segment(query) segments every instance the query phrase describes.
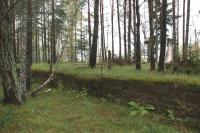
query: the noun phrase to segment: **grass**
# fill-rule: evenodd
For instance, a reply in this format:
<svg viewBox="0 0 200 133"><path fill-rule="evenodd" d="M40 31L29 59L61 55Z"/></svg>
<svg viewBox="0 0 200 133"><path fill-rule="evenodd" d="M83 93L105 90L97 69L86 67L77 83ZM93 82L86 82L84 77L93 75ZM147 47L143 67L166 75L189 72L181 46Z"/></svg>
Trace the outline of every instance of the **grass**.
<svg viewBox="0 0 200 133"><path fill-rule="evenodd" d="M80 93L65 88L64 90L57 88L47 93L43 92L41 93L35 98L28 99L28 101L24 105L18 106L10 105L4 106L1 102L0 107L0 133L195 133L195 131L188 130L182 126L165 124L161 121L163 121L161 117L155 114L150 114L145 117L131 117L129 116L127 107L114 104L109 102L84 95L80 95ZM0 91L0 99L2 99L2 94Z"/></svg>
<svg viewBox="0 0 200 133"><path fill-rule="evenodd" d="M141 71L139 71L135 70L134 66L130 65L125 65L127 66L115 66L110 70L107 69L104 65L102 71L102 76L104 77L111 78L129 80L141 80L149 82L154 81L152 82L171 83L176 83L188 85L200 85L200 77L197 75L192 74L190 75L185 74L169 73L171 72L160 73L156 71L151 72L148 65L143 65L143 67ZM78 64L66 63L62 63L58 65L57 71L61 73L69 74L89 79L92 78L100 77L101 75L101 67L99 64L95 69L91 69L85 64ZM33 70L42 71L49 71L49 65L47 64L34 64L32 67Z"/></svg>

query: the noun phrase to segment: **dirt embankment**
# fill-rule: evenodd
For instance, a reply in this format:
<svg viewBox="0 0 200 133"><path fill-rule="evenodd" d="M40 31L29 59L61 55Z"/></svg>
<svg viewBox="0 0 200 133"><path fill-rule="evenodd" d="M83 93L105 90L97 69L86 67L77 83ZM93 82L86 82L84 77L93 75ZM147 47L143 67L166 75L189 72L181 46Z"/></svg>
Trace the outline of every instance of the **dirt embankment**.
<svg viewBox="0 0 200 133"><path fill-rule="evenodd" d="M84 88L86 88L90 94L100 98L104 98L118 103L126 103L131 100L140 102L141 103L146 103L151 104L155 106L158 112L162 112L168 109L174 110L177 116L182 117L190 117L200 121L200 86L183 85L179 84L171 83L150 82L134 80L129 80L106 78L85 79L77 76L58 73L57 72L55 80L60 82L66 86L70 87L77 90L81 90ZM45 79L48 77L48 73L39 71L33 71L33 76L37 78Z"/></svg>

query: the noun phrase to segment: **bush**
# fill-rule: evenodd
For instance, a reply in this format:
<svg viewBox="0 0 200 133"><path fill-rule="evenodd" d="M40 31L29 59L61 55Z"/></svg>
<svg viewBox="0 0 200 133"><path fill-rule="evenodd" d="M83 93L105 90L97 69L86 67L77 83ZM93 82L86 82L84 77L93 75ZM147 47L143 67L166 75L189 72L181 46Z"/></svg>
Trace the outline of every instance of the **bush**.
<svg viewBox="0 0 200 133"><path fill-rule="evenodd" d="M187 60L185 62L181 61L176 64L175 67L175 71L183 73L185 73L189 74L193 73L197 74L195 73L200 73L200 51L198 50L194 51L189 52Z"/></svg>

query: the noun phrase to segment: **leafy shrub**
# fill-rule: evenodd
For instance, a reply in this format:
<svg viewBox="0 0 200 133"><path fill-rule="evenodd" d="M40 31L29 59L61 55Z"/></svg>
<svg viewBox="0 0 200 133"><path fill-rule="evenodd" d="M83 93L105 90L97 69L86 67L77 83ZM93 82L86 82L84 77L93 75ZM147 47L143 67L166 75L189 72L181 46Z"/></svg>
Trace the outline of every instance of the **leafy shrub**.
<svg viewBox="0 0 200 133"><path fill-rule="evenodd" d="M128 105L130 109L130 116L140 116L141 117L146 115L150 112L148 111L155 111L155 107L152 105L148 104L143 106L138 103L133 102L135 101L130 101L128 104Z"/></svg>
<svg viewBox="0 0 200 133"><path fill-rule="evenodd" d="M86 100L88 95L88 92L86 88L83 88L81 92L77 95L77 98L82 98L80 99Z"/></svg>
<svg viewBox="0 0 200 133"><path fill-rule="evenodd" d="M200 51L198 50L194 51L191 51L189 52L187 60L183 62L184 61L181 61L174 65L175 68L174 71L184 73L190 74L191 73L200 73Z"/></svg>

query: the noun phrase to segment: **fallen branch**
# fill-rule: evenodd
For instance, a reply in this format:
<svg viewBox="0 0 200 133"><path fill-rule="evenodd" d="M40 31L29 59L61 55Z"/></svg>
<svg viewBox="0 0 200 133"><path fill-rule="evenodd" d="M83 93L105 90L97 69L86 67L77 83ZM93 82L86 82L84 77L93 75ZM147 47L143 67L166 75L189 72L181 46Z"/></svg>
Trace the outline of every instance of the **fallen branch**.
<svg viewBox="0 0 200 133"><path fill-rule="evenodd" d="M46 86L53 80L56 73L57 67L63 55L65 49L65 45L63 45L61 50L62 50L60 55L57 60L55 64L54 63L52 70L53 68L52 72L47 80L42 84L34 91L30 94L32 95L30 96L35 97L37 93L44 89L45 85Z"/></svg>

